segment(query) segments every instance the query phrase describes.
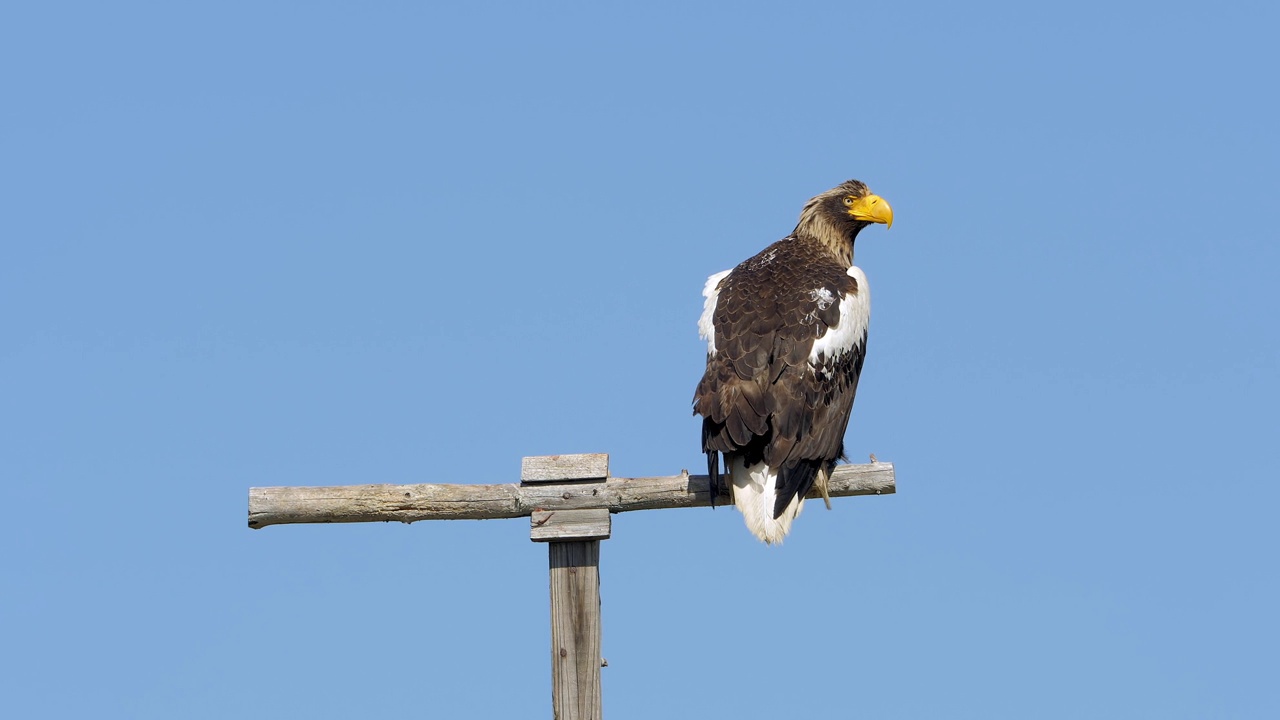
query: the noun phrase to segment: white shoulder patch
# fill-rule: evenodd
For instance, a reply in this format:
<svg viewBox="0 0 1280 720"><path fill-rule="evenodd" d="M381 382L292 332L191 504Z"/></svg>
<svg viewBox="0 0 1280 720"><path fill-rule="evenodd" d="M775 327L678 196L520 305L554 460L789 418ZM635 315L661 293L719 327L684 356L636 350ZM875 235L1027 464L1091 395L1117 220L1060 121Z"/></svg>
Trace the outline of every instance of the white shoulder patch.
<svg viewBox="0 0 1280 720"><path fill-rule="evenodd" d="M706 283L702 294L706 298L703 312L698 322L699 336L708 342L708 354L713 356L716 352L714 326L714 317L718 296L718 286L722 279L729 275L732 270L726 270L710 276Z"/></svg>
<svg viewBox="0 0 1280 720"><path fill-rule="evenodd" d="M850 351L860 342L869 325L870 303L870 294L866 276L860 268L853 266L846 273L857 282L857 293L842 296L839 304L840 318L838 324L827 329L824 335L814 341L808 360L812 368L822 364L822 358L833 358Z"/></svg>

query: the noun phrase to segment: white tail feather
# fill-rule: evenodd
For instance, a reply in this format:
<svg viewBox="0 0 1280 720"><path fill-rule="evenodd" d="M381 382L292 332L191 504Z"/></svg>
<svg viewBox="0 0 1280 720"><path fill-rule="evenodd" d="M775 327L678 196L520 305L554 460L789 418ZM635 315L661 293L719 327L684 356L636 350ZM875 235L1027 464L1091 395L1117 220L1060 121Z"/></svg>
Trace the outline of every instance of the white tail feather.
<svg viewBox="0 0 1280 720"><path fill-rule="evenodd" d="M763 463L747 467L741 458L732 458L729 465L735 504L743 515L748 529L762 541L768 544L780 544L790 530L792 522L802 512L803 498L795 497L778 518L772 518L777 495L777 472Z"/></svg>

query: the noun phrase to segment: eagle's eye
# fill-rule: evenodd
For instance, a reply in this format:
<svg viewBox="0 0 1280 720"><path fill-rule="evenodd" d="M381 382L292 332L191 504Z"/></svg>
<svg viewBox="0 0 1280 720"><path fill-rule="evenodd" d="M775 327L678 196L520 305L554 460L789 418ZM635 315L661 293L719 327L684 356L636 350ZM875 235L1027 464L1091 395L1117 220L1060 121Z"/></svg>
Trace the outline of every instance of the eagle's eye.
<svg viewBox="0 0 1280 720"><path fill-rule="evenodd" d="M844 199L844 203L846 206L850 206L854 204L854 199L850 196L846 196Z"/></svg>

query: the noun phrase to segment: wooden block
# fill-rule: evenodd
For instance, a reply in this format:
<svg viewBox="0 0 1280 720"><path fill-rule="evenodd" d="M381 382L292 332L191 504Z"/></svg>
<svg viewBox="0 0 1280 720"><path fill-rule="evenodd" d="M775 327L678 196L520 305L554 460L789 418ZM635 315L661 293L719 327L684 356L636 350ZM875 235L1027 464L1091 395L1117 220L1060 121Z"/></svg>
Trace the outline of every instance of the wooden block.
<svg viewBox="0 0 1280 720"><path fill-rule="evenodd" d="M531 539L535 542L563 541L574 540L578 541L608 539L611 533L611 518L608 509L585 509L581 510L535 510L531 516Z"/></svg>
<svg viewBox="0 0 1280 720"><path fill-rule="evenodd" d="M568 454L562 455L524 457L522 460L521 483L561 482L566 481L605 481L608 476L608 454Z"/></svg>

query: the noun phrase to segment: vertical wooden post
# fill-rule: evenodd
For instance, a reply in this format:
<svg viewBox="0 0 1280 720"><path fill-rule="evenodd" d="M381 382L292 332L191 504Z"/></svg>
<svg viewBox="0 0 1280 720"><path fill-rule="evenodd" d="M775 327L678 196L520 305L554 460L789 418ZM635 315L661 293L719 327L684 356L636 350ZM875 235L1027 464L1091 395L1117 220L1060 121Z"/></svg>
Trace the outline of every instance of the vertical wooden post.
<svg viewBox="0 0 1280 720"><path fill-rule="evenodd" d="M599 586L599 562L600 540L610 537L611 519L608 509L536 510L531 514L531 540L548 543L550 583L552 699L555 720L602 720L601 677L601 620ZM607 454L524 458L521 483L604 483L607 479Z"/></svg>
<svg viewBox="0 0 1280 720"><path fill-rule="evenodd" d="M598 565L600 540L585 541L562 541L549 543L553 707L555 720L600 720L602 713L601 682L601 626Z"/></svg>

